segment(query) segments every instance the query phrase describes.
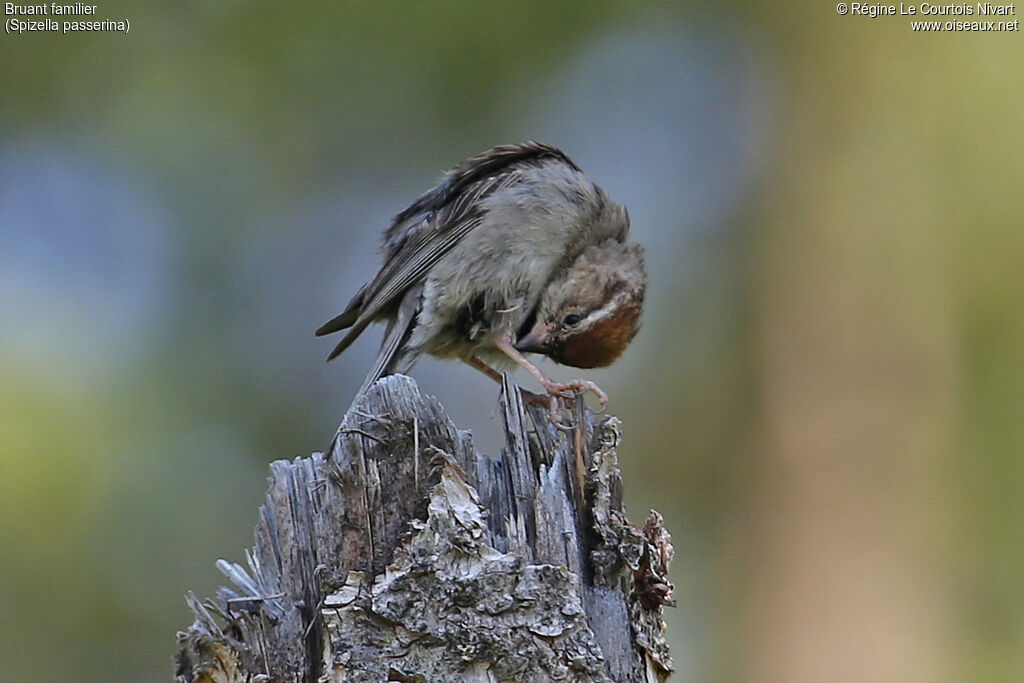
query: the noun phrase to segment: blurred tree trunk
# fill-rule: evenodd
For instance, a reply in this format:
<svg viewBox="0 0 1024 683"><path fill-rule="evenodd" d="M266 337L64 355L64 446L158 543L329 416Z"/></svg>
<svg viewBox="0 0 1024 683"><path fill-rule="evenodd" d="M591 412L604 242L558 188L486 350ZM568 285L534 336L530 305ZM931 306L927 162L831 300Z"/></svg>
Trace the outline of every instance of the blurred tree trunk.
<svg viewBox="0 0 1024 683"><path fill-rule="evenodd" d="M247 568L221 560L217 564L238 590L222 589L216 601L204 603L189 595L196 622L180 636L177 677L182 681L240 682L245 681L603 681L651 683L665 679L672 667L663 635L662 608L672 590L666 575L673 548L656 512L642 530L626 521L621 501L622 483L617 465L618 419L594 417L579 399L572 431L554 429L543 407L525 407L518 389L506 378L502 402L507 440L502 460L476 454L468 433L456 430L436 400L423 397L409 377L393 376L379 382L348 412L328 454L276 462Z"/></svg>
<svg viewBox="0 0 1024 683"><path fill-rule="evenodd" d="M932 153L939 142L914 112L925 107L905 81L885 79L885 73L915 70L900 53L903 21L887 25L821 20L818 6L803 6L808 22L794 22L783 61L793 77L788 81L774 176L766 189L768 221L760 238L756 281L762 385L757 466L746 524L749 593L744 600L745 646L740 680L786 682L931 682L943 679L950 662L944 651L948 628L939 537L945 530L941 484L951 438L953 358L951 293L943 271L944 238L934 230L942 202L933 175ZM872 83L850 100L850 83Z"/></svg>

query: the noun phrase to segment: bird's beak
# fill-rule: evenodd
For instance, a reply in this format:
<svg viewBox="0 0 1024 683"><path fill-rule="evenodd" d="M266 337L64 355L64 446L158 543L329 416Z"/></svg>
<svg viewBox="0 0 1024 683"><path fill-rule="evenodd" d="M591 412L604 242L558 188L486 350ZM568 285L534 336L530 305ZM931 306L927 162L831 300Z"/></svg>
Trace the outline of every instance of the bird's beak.
<svg viewBox="0 0 1024 683"><path fill-rule="evenodd" d="M520 351L525 352L543 353L552 331L551 326L543 322L538 321L528 333L517 341L515 348Z"/></svg>

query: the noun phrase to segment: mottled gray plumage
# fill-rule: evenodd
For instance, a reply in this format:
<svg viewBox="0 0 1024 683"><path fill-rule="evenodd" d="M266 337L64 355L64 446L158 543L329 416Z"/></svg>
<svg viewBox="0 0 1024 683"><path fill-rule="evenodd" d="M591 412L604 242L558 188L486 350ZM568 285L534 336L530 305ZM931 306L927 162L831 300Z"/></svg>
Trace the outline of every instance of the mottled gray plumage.
<svg viewBox="0 0 1024 683"><path fill-rule="evenodd" d="M610 363L636 333L646 282L641 247L625 244L630 222L624 208L612 201L562 151L536 142L496 147L463 162L393 219L383 238L383 264L379 272L359 290L343 312L317 330L317 336L348 329L327 359L342 353L371 321L388 321L379 356L365 379L364 389L383 375L407 371L423 353L491 364L514 361L539 374L511 345L528 340L522 350L544 353L559 361L586 367ZM569 343L597 325L616 330L619 348L595 351L594 343ZM570 308L576 321L571 325L560 324Z"/></svg>

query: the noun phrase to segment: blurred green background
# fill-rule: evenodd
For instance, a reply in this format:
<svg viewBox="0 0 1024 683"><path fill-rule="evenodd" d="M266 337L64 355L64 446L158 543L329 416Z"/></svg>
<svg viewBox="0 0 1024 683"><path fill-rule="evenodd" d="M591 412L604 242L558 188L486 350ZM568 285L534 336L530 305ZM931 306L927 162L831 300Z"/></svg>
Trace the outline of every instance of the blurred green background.
<svg viewBox="0 0 1024 683"><path fill-rule="evenodd" d="M829 3L441 2L103 2L98 17L131 19L130 34L0 35L0 681L157 681L170 679L176 631L191 622L182 597L188 588L209 596L222 581L212 565L217 556L238 560L251 540L269 461L325 448L377 347L375 332L330 366L322 364L330 344L311 335L373 270L378 232L393 215L455 162L494 144L533 138L559 145L631 212L636 238L647 245L651 284L644 330L615 368L593 373L626 425L622 456L632 520L657 507L674 535L677 608L668 614L679 681L1009 681L1024 676L1024 62L1020 33L913 33L906 18L840 17ZM497 444L496 387L464 367L425 359L413 373L487 449Z"/></svg>

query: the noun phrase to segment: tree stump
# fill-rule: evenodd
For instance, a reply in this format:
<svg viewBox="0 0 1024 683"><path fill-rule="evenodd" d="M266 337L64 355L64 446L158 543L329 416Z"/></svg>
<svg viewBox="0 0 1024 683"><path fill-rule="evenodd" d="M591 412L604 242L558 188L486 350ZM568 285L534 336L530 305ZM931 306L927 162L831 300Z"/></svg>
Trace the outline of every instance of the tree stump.
<svg viewBox="0 0 1024 683"><path fill-rule="evenodd" d="M525 405L520 391L506 374L501 398L507 446L499 460L474 452L468 432L456 429L436 399L423 396L412 379L401 375L384 378L360 397L346 415L328 452L272 464L266 503L261 507L254 548L246 553L247 567L221 560L216 563L235 588L222 588L214 601L186 596L196 621L178 636L177 679L188 682L412 682L587 681L648 682L664 680L672 670L661 613L672 591L667 574L673 548L659 514L652 511L643 530L630 524L624 514L616 450L621 436L617 418L596 416L577 399L572 430L555 428L542 406Z"/></svg>

